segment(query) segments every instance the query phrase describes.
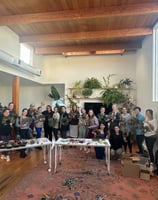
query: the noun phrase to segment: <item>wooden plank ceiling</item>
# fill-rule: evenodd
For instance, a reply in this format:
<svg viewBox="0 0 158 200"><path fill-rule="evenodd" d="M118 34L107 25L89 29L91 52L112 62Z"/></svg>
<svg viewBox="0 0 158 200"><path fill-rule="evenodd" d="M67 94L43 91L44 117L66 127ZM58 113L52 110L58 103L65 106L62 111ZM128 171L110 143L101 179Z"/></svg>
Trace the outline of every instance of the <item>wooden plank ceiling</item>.
<svg viewBox="0 0 158 200"><path fill-rule="evenodd" d="M0 26L7 26L17 34L19 35L19 41L22 43L26 43L34 47L35 53L44 55L53 54L57 54L81 52L92 52L103 51L101 52L107 51L124 49L126 51L136 50L141 48L142 42L146 35L152 35L152 28L158 20L158 0L82 0L30 0L26 1L18 0L1 0L0 9Z"/></svg>

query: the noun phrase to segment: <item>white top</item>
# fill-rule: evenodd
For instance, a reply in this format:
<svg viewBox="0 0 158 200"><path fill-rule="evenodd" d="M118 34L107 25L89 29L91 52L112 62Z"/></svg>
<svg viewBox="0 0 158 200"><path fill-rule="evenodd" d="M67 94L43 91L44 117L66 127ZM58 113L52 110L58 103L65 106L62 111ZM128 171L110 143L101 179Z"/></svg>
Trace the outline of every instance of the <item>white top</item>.
<svg viewBox="0 0 158 200"><path fill-rule="evenodd" d="M155 119L148 121L148 123L146 122L145 121L144 126L148 127L149 131L148 130L145 134L144 133L145 137L149 137L153 135L156 135L157 127L158 129L157 124L157 120ZM155 129L150 128L152 127Z"/></svg>

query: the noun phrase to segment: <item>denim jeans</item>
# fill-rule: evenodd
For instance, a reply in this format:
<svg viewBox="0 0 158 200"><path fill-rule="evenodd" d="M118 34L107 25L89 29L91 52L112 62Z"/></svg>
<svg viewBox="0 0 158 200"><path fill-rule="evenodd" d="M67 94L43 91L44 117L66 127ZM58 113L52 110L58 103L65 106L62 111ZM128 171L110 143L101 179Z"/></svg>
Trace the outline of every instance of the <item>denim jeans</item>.
<svg viewBox="0 0 158 200"><path fill-rule="evenodd" d="M144 154L144 149L143 145L144 139L144 135L136 135L136 140L138 148L139 148L140 154Z"/></svg>
<svg viewBox="0 0 158 200"><path fill-rule="evenodd" d="M150 161L154 163L155 159L154 158L153 148L156 141L156 135L152 135L154 136L145 137L145 140L147 148L149 153L150 159Z"/></svg>

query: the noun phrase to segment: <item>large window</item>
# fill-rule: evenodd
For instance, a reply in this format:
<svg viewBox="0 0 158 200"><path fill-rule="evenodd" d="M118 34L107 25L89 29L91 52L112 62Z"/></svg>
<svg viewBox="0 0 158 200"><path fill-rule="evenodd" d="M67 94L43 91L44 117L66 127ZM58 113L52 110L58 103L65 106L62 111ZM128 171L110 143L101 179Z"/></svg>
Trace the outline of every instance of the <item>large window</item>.
<svg viewBox="0 0 158 200"><path fill-rule="evenodd" d="M30 47L26 45L22 44L20 44L20 59L26 63L30 65L32 65L33 59L33 49Z"/></svg>
<svg viewBox="0 0 158 200"><path fill-rule="evenodd" d="M153 89L153 100L154 102L158 102L158 24L154 27L153 32L153 85L152 83Z"/></svg>

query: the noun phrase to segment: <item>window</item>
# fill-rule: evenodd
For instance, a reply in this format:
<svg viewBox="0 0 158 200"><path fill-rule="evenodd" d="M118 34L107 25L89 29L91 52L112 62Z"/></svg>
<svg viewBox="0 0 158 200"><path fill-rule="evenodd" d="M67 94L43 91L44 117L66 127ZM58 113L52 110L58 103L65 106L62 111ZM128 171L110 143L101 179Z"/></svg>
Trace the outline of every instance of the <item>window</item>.
<svg viewBox="0 0 158 200"><path fill-rule="evenodd" d="M33 56L33 49L30 47L26 45L22 44L20 44L20 60L21 60L26 63L30 65L32 65L33 59L32 60Z"/></svg>
<svg viewBox="0 0 158 200"><path fill-rule="evenodd" d="M152 82L153 90L153 100L154 102L158 102L158 24L154 27L153 32L153 84Z"/></svg>

